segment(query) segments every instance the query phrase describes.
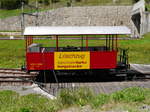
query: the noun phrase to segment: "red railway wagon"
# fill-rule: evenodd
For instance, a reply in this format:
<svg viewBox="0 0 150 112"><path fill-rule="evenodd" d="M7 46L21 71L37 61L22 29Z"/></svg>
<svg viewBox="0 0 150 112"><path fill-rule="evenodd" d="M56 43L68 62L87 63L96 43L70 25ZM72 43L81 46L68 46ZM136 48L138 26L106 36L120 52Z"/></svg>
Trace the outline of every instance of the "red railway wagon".
<svg viewBox="0 0 150 112"><path fill-rule="evenodd" d="M118 44L118 35L128 35L132 32L125 26L57 26L53 27L45 26L37 26L35 27L26 27L24 32L24 36L26 41L26 67L27 71L31 71L52 70L76 70L107 69L113 69L117 68ZM34 37L39 38L43 38L50 37L51 39L48 38L47 41L50 41L55 39L56 44L55 45L57 46L49 47L44 47L39 44L34 43ZM58 40L62 39L63 37L67 43L67 39L80 39L81 43L81 44L76 47L72 46L65 46L61 47ZM91 40L96 39L95 41L99 42L99 40L102 40L104 44L99 46L90 46L89 44Z"/></svg>

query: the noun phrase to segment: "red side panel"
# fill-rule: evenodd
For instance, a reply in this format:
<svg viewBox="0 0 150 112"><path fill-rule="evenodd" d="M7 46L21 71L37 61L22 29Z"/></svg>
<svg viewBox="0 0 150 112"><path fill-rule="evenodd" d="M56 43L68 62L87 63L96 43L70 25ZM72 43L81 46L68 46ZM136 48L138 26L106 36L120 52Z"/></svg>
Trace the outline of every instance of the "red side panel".
<svg viewBox="0 0 150 112"><path fill-rule="evenodd" d="M116 68L117 62L117 52L115 51L99 52L101 51L92 51L94 52L90 52L90 68L93 69L107 69Z"/></svg>
<svg viewBox="0 0 150 112"><path fill-rule="evenodd" d="M92 51L94 52L90 52L90 69L109 69L116 68L117 62L117 52L115 51L107 51L103 52L99 51ZM54 52L51 52L47 53L28 53L26 54L27 64L27 69L30 70L54 70Z"/></svg>
<svg viewBox="0 0 150 112"><path fill-rule="evenodd" d="M47 70L54 69L54 53L28 53L26 54L27 64L27 69L30 70Z"/></svg>

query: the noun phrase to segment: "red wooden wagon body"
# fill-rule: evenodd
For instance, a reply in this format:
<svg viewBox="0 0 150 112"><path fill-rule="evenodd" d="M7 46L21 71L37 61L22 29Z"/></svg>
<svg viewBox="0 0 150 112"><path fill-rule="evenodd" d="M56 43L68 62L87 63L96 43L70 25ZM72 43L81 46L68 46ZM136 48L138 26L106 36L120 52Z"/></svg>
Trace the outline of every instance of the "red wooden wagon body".
<svg viewBox="0 0 150 112"><path fill-rule="evenodd" d="M118 44L118 35L125 35L130 34L130 29L124 26L93 26L71 27L69 26L61 27L57 26L59 27L29 27L25 28L24 34L26 41L26 68L28 71L53 70L78 70L99 69L113 69L117 67ZM48 36L52 38L47 40L50 41L53 39L57 40L56 41L56 46L50 47L42 47L39 45L34 43L33 40L35 36L37 38L38 35L38 38L45 38ZM67 39L73 39L74 37L80 39L81 39L81 45L78 45L78 47L67 46L65 47L59 47L59 39L64 38L67 42ZM105 45L101 46L89 46L89 41L93 39L102 39ZM85 46L84 44L85 41Z"/></svg>

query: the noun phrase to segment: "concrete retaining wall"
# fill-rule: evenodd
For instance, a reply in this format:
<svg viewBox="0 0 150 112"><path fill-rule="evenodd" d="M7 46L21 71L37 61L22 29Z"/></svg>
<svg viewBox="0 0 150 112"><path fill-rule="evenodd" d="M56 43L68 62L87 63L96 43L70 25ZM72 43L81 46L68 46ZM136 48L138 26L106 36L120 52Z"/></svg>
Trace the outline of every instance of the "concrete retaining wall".
<svg viewBox="0 0 150 112"><path fill-rule="evenodd" d="M39 13L39 17L37 22L38 22L40 26L105 26L120 25L124 25L129 27L132 31L132 36L138 35L137 31L131 19L132 6L94 6L90 7L68 7L60 8L53 10L42 12ZM21 20L19 16L15 17L13 17L4 19L0 19L0 30L17 30L17 31L21 29ZM36 21L35 17L25 16L25 26L34 26L36 22Z"/></svg>
<svg viewBox="0 0 150 112"><path fill-rule="evenodd" d="M150 32L150 12L145 12L144 15L144 19L143 17L144 21L143 26L143 30L142 34L144 34L148 32Z"/></svg>

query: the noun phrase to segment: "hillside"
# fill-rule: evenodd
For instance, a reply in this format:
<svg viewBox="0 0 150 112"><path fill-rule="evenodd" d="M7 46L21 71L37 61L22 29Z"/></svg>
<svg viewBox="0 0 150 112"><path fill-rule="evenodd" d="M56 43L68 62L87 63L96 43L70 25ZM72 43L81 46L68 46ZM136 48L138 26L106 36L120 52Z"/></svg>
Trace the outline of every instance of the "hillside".
<svg viewBox="0 0 150 112"><path fill-rule="evenodd" d="M45 4L43 1L47 1L45 0L38 0L39 2L38 2L39 11L43 11L53 9L64 7L77 6L94 6L109 5L131 5L133 0L58 0L60 1L55 3L49 2L49 4ZM17 9L13 10L0 10L0 18L6 18L12 16L17 16L21 13L21 9ZM35 12L36 10L34 9L30 10L32 9L26 6L25 7L25 12ZM36 0L29 0L29 5L31 5L31 4L35 6L36 6ZM79 2L74 2L76 1L81 1ZM47 0L49 1L50 1L52 0ZM41 2L39 1L42 1L43 2Z"/></svg>

